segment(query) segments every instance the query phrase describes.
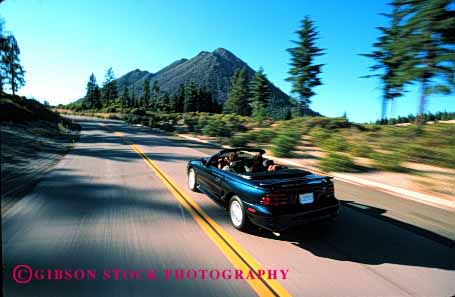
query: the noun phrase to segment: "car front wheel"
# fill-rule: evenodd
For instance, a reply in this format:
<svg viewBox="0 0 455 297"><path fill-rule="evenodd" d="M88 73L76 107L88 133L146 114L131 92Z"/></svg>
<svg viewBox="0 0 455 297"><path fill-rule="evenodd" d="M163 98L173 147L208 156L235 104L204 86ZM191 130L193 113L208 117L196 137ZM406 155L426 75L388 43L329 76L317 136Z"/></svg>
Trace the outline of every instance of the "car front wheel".
<svg viewBox="0 0 455 297"><path fill-rule="evenodd" d="M229 212L231 223L234 227L235 228L242 231L246 231L249 228L250 224L244 208L242 202L238 196L233 196L230 201L229 208Z"/></svg>
<svg viewBox="0 0 455 297"><path fill-rule="evenodd" d="M196 174L194 169L192 168L190 168L188 174L188 186L191 191L197 191Z"/></svg>

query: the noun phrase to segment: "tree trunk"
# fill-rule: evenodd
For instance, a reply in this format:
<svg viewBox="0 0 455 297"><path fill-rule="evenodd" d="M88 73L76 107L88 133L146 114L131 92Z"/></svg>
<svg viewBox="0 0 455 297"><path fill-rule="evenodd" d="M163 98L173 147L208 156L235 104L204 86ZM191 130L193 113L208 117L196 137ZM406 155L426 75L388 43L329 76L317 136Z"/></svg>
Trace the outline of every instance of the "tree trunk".
<svg viewBox="0 0 455 297"><path fill-rule="evenodd" d="M416 119L416 123L419 127L420 126L424 124L423 121L424 121L423 116L425 109L426 101L427 93L426 95L427 87L427 83L425 79L423 79L421 85L421 93L419 99L418 109Z"/></svg>
<svg viewBox="0 0 455 297"><path fill-rule="evenodd" d="M10 81L11 85L12 94L15 95L16 87L16 70L14 66L14 61L11 61L10 67L11 83Z"/></svg>
<svg viewBox="0 0 455 297"><path fill-rule="evenodd" d="M385 120L387 117L387 111L388 99L386 98L382 98L382 103L381 116L381 120Z"/></svg>

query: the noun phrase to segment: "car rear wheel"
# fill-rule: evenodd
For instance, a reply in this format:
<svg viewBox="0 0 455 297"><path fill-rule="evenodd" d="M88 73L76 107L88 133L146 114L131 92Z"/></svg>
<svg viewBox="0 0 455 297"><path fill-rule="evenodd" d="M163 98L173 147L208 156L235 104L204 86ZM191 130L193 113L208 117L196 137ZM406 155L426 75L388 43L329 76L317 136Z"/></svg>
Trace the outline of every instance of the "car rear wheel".
<svg viewBox="0 0 455 297"><path fill-rule="evenodd" d="M244 208L242 203L238 196L233 196L230 201L229 206L229 212L231 223L233 226L235 228L242 231L246 231L249 228L250 224Z"/></svg>
<svg viewBox="0 0 455 297"><path fill-rule="evenodd" d="M192 168L190 168L188 174L188 186L191 191L197 191L196 173L194 169Z"/></svg>

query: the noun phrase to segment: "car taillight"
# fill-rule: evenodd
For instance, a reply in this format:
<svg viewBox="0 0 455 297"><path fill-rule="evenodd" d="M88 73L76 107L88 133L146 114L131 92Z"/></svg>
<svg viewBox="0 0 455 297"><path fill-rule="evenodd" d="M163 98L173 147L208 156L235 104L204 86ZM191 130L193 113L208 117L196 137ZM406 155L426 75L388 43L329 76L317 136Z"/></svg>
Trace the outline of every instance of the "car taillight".
<svg viewBox="0 0 455 297"><path fill-rule="evenodd" d="M327 197L329 197L330 195L330 197L334 195L334 185L335 184L331 183L327 185L322 188L323 189L323 193L322 194Z"/></svg>
<svg viewBox="0 0 455 297"><path fill-rule="evenodd" d="M260 199L259 203L263 205L270 206L278 206L285 205L289 204L289 194L287 193L269 193Z"/></svg>

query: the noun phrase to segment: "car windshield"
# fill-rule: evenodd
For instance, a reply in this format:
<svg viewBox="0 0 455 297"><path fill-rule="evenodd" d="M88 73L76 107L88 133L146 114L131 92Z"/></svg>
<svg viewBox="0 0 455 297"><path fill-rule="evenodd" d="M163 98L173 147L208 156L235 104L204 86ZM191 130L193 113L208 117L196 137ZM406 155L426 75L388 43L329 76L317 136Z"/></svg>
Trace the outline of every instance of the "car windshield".
<svg viewBox="0 0 455 297"><path fill-rule="evenodd" d="M255 152L247 151L235 151L236 154L239 159L246 159L250 158L251 159L256 154ZM230 151L224 153L219 156L221 158L229 157L230 153L231 154L233 153Z"/></svg>

